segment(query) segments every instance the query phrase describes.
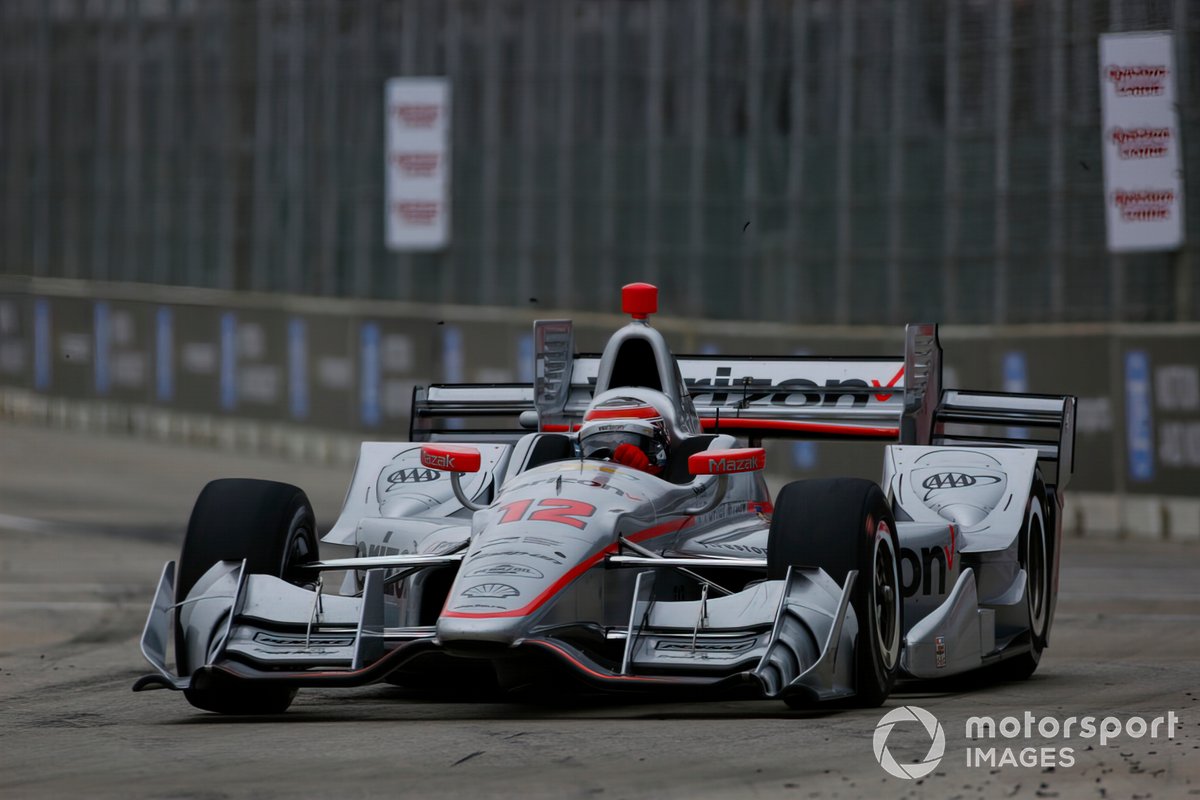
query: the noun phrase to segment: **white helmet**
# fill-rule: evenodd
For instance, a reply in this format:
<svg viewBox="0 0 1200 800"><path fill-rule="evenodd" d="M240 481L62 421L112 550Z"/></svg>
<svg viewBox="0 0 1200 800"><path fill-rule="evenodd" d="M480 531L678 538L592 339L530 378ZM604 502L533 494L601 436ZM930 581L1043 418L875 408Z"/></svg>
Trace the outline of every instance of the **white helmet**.
<svg viewBox="0 0 1200 800"><path fill-rule="evenodd" d="M638 399L627 397L617 397L601 402L587 412L579 432L580 451L584 458L612 459L621 445L632 445L647 457L648 463L645 468L654 473L660 472L666 464L668 454L669 438L666 422L661 413L651 405Z"/></svg>

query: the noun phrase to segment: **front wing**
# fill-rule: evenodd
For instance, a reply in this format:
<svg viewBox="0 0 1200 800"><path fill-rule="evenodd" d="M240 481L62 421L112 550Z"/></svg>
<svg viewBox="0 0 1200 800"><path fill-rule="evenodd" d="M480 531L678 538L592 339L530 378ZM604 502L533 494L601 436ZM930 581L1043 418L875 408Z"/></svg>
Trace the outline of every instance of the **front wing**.
<svg viewBox="0 0 1200 800"><path fill-rule="evenodd" d="M765 567L765 561L746 559L674 559L610 556L601 569L638 569L627 625L604 632L621 657L591 652L558 628L531 626L529 635L508 648L470 653L473 657L506 657L518 654L554 662L594 689L622 691L743 687L767 698L800 695L814 702L852 696L854 652L859 625L849 599L857 574L852 572L840 588L822 569L793 567L784 579L757 582L740 592L688 601L659 600L653 590L658 573L687 564L711 569ZM381 681L432 654L463 655L461 641L452 650L438 640L435 626L390 627L385 581L400 569L422 569L428 556L378 558L366 569L361 598L323 595L269 576L246 574L244 562L220 561L196 584L199 590L182 603L173 605L175 564L165 565L142 637L142 653L156 671L136 682L134 690L203 688L230 683L261 682L299 687L363 685ZM175 635L184 636L185 668L172 670L167 654Z"/></svg>

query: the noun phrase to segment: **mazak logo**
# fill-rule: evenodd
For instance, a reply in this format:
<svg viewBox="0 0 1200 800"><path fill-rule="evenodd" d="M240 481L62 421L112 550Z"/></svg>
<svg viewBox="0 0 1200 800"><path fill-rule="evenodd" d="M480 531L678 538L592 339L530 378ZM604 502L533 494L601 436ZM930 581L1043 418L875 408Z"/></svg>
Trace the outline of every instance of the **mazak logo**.
<svg viewBox="0 0 1200 800"><path fill-rule="evenodd" d="M883 716L876 727L873 738L873 750L876 760L884 770L894 777L905 779L915 779L924 777L933 771L939 764L945 752L945 736L942 726L934 715L922 708L915 706L902 706L892 710ZM923 727L930 740L928 751L922 760L914 763L902 764L896 761L887 746L888 739L897 723L916 722Z"/></svg>
<svg viewBox="0 0 1200 800"><path fill-rule="evenodd" d="M478 471L481 467L481 456L479 451L473 448L447 446L443 447L423 446L420 452L420 464L427 468L461 473Z"/></svg>
<svg viewBox="0 0 1200 800"><path fill-rule="evenodd" d="M759 469L758 459L754 457L747 457L745 458L731 458L709 459L708 469L713 474L722 474L746 471L751 471Z"/></svg>
<svg viewBox="0 0 1200 800"><path fill-rule="evenodd" d="M428 468L408 468L397 470L388 475L387 481L391 484L400 484L429 482L438 480L441 476L442 472Z"/></svg>
<svg viewBox="0 0 1200 800"><path fill-rule="evenodd" d="M453 456L446 454L442 454L422 453L421 460L423 465L431 468L436 467L449 470L453 470L455 466Z"/></svg>

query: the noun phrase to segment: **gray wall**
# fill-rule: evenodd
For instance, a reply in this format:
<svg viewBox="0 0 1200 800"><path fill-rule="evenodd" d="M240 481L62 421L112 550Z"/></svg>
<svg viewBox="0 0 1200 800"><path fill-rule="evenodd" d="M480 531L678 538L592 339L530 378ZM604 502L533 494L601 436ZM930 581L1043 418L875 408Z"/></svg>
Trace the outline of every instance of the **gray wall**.
<svg viewBox="0 0 1200 800"><path fill-rule="evenodd" d="M103 401L237 419L281 422L368 438L405 439L412 386L434 382L528 382L532 370L531 313L504 309L402 304L45 280L0 280L0 385L46 397ZM1075 488L1096 492L1195 496L1200 478L1200 325L1088 325L942 328L948 386L1079 395ZM763 323L692 322L681 316L668 295L656 320L677 353L894 355L903 349L901 328L802 327ZM772 446L772 468L799 476L832 473L879 477L878 446L834 443L780 443ZM609 333L624 322L619 316L576 314L578 350L598 353ZM604 303L617 306L616 291Z"/></svg>

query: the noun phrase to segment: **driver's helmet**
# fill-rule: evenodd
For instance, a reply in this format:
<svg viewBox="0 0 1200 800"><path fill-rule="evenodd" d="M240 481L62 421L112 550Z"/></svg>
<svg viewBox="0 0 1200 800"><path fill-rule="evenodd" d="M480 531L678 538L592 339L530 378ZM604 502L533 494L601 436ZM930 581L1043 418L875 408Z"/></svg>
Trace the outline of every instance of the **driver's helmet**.
<svg viewBox="0 0 1200 800"><path fill-rule="evenodd" d="M659 474L665 466L668 454L669 440L666 421L660 412L648 403L632 398L620 397L607 400L587 411L578 435L583 458L610 460L654 474Z"/></svg>

